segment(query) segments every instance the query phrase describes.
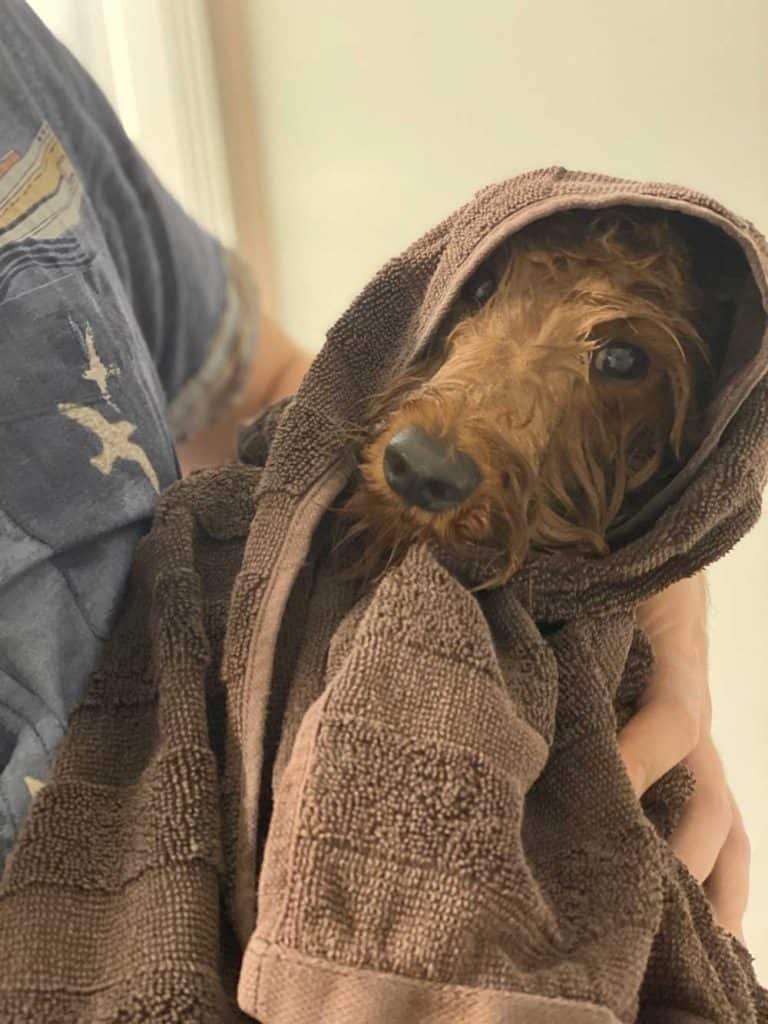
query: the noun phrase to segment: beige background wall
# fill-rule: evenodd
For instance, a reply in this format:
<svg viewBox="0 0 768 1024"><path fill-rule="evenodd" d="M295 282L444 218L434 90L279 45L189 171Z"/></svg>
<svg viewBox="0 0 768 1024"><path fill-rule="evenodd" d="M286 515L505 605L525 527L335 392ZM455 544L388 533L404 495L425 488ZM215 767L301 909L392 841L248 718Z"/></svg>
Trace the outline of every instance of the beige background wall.
<svg viewBox="0 0 768 1024"><path fill-rule="evenodd" d="M319 347L326 329L381 264L483 185L533 167L554 163L620 175L678 181L706 190L768 230L768 76L768 5L762 0L647 0L642 4L611 0L489 0L476 4L428 0L390 0L387 4L342 0L267 0L249 4L265 165L281 317L307 347ZM768 520L712 572L712 675L716 737L753 843L753 888L746 932L764 980L768 977Z"/></svg>

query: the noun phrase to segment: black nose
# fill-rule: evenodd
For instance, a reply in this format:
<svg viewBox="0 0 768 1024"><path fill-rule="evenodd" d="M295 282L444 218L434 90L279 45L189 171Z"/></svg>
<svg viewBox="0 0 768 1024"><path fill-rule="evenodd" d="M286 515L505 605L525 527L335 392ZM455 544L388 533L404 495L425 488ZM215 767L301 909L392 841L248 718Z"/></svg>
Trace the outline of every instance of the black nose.
<svg viewBox="0 0 768 1024"><path fill-rule="evenodd" d="M464 452L458 451L451 453L445 441L427 434L421 427L410 426L396 434L387 446L384 455L384 473L389 486L409 504L431 511L437 511L457 507L474 491L480 480L480 471L474 460Z"/></svg>

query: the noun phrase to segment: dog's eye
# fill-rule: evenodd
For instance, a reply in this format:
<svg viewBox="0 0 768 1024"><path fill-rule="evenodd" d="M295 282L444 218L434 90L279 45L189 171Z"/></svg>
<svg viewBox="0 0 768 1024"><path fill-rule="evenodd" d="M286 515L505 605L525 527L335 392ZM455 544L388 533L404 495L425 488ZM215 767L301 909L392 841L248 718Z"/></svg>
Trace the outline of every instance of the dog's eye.
<svg viewBox="0 0 768 1024"><path fill-rule="evenodd" d="M495 277L489 270L482 268L472 275L465 284L462 290L464 297L474 305L481 308L490 298L496 289L497 285Z"/></svg>
<svg viewBox="0 0 768 1024"><path fill-rule="evenodd" d="M647 372L649 364L649 358L643 349L629 342L618 340L607 343L595 352L592 359L592 364L596 371L607 377L623 380L638 380L644 377Z"/></svg>

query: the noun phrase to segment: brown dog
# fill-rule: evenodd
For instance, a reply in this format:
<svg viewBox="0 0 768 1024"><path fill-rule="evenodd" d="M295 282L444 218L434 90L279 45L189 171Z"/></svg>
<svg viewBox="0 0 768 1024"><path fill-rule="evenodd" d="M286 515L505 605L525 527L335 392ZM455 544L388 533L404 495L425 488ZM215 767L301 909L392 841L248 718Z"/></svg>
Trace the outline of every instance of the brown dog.
<svg viewBox="0 0 768 1024"><path fill-rule="evenodd" d="M510 239L473 275L441 336L411 373L373 403L360 456L361 484L344 507L355 522L349 534L363 536L357 566L368 579L400 557L412 542L430 541L458 557L489 557L498 568L490 583L503 583L535 552L564 548L604 555L609 526L684 458L695 441L711 381L703 321L703 295L694 273L692 248L675 216L627 207L601 211L570 211L530 225Z"/></svg>

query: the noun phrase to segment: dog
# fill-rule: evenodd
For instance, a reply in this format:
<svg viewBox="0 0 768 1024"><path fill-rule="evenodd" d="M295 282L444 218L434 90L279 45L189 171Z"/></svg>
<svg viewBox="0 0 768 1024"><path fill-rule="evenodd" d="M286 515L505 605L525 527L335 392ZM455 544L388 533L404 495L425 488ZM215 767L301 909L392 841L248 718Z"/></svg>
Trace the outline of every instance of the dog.
<svg viewBox="0 0 768 1024"><path fill-rule="evenodd" d="M357 485L342 508L347 542L356 538L354 571L369 581L401 558L411 543L430 542L457 559L481 557L495 567L484 586L501 585L532 557L561 549L602 557L610 551L608 532L681 465L696 445L713 379L704 290L696 275L694 245L677 214L630 207L601 210L571 210L528 225L496 250L467 282L443 330L417 364L370 405L359 445Z"/></svg>

